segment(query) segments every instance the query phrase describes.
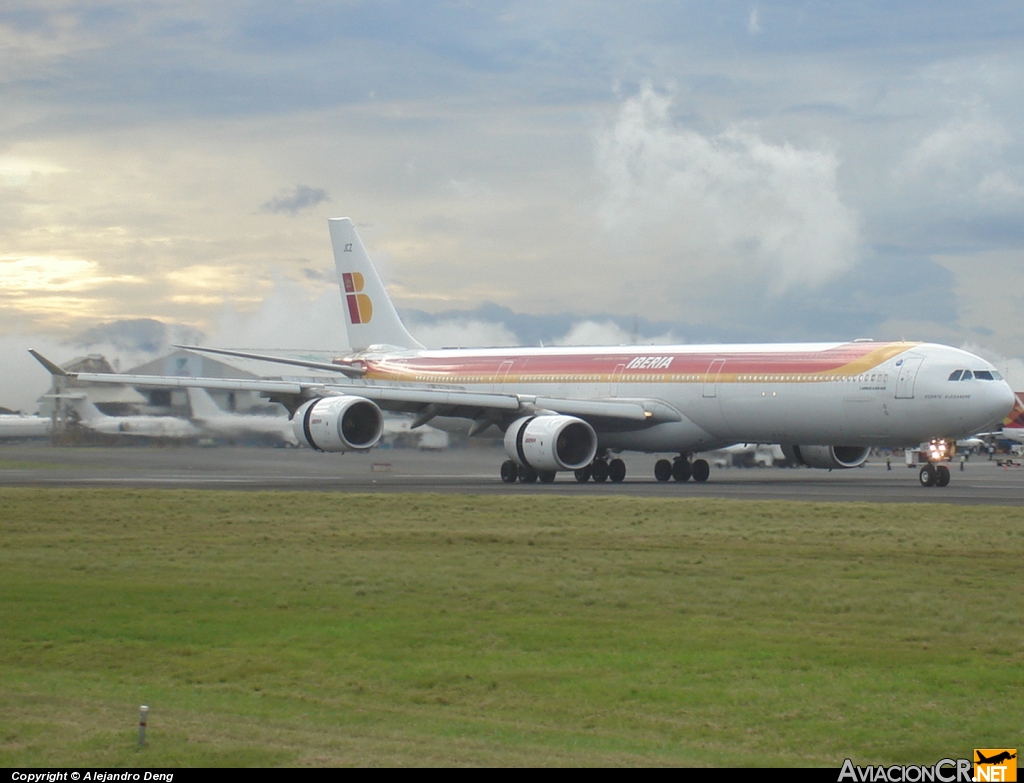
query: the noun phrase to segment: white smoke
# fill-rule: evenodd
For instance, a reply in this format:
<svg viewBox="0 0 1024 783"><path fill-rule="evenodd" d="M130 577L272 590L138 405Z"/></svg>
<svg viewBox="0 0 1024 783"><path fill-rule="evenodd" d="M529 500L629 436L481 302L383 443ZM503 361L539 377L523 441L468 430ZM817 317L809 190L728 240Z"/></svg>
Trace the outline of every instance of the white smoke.
<svg viewBox="0 0 1024 783"><path fill-rule="evenodd" d="M519 344L517 338L504 324L473 319L451 319L430 324L418 323L410 323L408 327L412 335L427 348L457 347L511 347Z"/></svg>
<svg viewBox="0 0 1024 783"><path fill-rule="evenodd" d="M27 352L31 348L60 365L77 358L95 354L104 356L111 363L115 370L124 371L153 358L156 354L138 350L134 351L108 343L78 344L69 340L59 340L49 336L16 333L0 336L0 354L3 358L4 371L0 376L0 406L28 413L35 413L38 408L38 398L49 390L52 376Z"/></svg>
<svg viewBox="0 0 1024 783"><path fill-rule="evenodd" d="M555 341L556 345L577 346L648 344L678 344L684 341L671 333L667 333L653 338L649 337L640 338L613 322L608 321L600 322L587 320L574 324L566 334Z"/></svg>

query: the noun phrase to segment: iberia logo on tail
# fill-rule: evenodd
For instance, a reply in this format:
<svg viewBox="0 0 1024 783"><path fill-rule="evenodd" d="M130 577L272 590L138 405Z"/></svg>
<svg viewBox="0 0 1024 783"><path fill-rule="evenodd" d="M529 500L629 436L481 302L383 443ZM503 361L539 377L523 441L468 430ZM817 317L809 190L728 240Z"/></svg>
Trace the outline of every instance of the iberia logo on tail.
<svg viewBox="0 0 1024 783"><path fill-rule="evenodd" d="M1021 401L1024 399L1024 392L1015 392L1016 399L1014 407L1008 416L1004 419L1003 424L1004 428L1024 428L1024 402Z"/></svg>
<svg viewBox="0 0 1024 783"><path fill-rule="evenodd" d="M365 294L361 293L364 286L364 278L361 273L356 272L352 273L343 273L343 282L350 320L353 325L365 324L371 322L373 309L371 299Z"/></svg>

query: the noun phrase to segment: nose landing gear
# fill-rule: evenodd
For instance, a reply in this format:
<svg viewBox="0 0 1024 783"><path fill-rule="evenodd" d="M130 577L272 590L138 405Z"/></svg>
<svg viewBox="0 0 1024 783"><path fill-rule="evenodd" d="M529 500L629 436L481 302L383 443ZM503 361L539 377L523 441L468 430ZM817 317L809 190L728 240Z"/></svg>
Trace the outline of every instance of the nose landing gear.
<svg viewBox="0 0 1024 783"><path fill-rule="evenodd" d="M942 464L936 465L929 463L922 467L919 473L919 480L922 487L945 487L949 484L951 476L948 467Z"/></svg>
<svg viewBox="0 0 1024 783"><path fill-rule="evenodd" d="M956 443L953 439L933 438L919 450L908 450L908 455L916 453L920 462L924 463L919 472L919 481L922 487L946 487L950 482L950 472L948 467L945 463L956 454ZM907 464L912 464L909 455Z"/></svg>

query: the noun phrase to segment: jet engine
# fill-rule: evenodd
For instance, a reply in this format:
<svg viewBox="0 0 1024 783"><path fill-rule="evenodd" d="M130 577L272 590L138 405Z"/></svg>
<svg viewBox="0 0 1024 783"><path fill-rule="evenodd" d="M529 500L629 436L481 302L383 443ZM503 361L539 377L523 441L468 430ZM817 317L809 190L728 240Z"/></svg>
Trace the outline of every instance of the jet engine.
<svg viewBox="0 0 1024 783"><path fill-rule="evenodd" d="M370 400L356 396L343 395L319 398L305 403L296 410L292 420L293 431L298 441L316 450L326 452L342 452L369 449L378 442L383 431L383 416L378 406Z"/></svg>
<svg viewBox="0 0 1024 783"><path fill-rule="evenodd" d="M826 469L842 469L859 467L865 462L869 454L869 447L851 446L816 446L782 445L782 449L787 459L794 463L808 467Z"/></svg>
<svg viewBox="0 0 1024 783"><path fill-rule="evenodd" d="M563 415L542 415L521 418L512 423L505 432L504 447L510 458L521 466L529 467L537 471L575 470L586 466L593 460L597 449L597 436L590 424L579 418Z"/></svg>

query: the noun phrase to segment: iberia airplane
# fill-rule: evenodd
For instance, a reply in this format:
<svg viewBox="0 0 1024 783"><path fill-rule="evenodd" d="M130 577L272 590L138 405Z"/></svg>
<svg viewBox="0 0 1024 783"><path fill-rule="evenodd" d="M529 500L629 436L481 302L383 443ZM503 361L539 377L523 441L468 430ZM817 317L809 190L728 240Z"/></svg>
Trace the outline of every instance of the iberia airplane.
<svg viewBox="0 0 1024 783"><path fill-rule="evenodd" d="M623 450L678 455L658 460L653 470L658 481L706 481L710 466L693 454L742 442L780 443L791 460L815 468L854 468L864 463L872 446L914 446L929 440L934 461L923 466L919 479L926 486L948 484L950 471L941 462L955 450L955 439L997 426L1013 407L1014 395L991 363L962 350L930 343L857 341L844 343L582 347L426 350L406 331L349 217L328 221L352 352L329 363L208 347L195 350L264 360L338 374L338 381L242 380L76 373L78 380L158 387L199 387L257 391L289 408L297 440L318 451L339 452L369 449L379 441L383 428L382 410L414 413L416 427L441 417L468 420L470 436L495 428L503 434L507 458L500 470L504 482L554 481L557 471L574 471L578 481L622 481L626 465L609 454ZM51 373L71 375L34 352Z"/></svg>

